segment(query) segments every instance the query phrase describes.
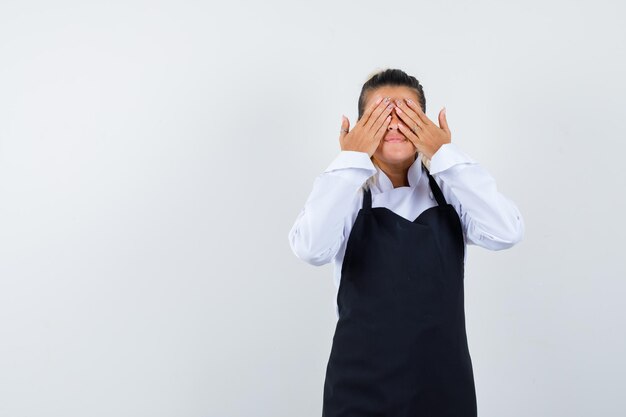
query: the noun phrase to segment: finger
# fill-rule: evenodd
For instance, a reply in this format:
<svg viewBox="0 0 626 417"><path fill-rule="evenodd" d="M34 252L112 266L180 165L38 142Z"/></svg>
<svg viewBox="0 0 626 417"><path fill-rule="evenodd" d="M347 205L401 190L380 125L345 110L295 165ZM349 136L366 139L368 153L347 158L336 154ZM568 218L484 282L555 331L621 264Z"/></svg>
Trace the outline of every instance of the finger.
<svg viewBox="0 0 626 417"><path fill-rule="evenodd" d="M433 124L431 120L429 119L423 111L421 107L421 105L419 105L412 100L410 99L406 99L407 104L417 115L425 124Z"/></svg>
<svg viewBox="0 0 626 417"><path fill-rule="evenodd" d="M396 108L396 112L402 121L404 121L404 125L418 136L418 132L426 128L426 126L420 118L415 115L415 119L411 118L404 112L398 108Z"/></svg>
<svg viewBox="0 0 626 417"><path fill-rule="evenodd" d="M411 127L415 131L417 126L419 128L424 128L425 124L415 112L405 104L402 104L404 110L399 106L396 107L396 112L400 119L405 122L407 126Z"/></svg>
<svg viewBox="0 0 626 417"><path fill-rule="evenodd" d="M377 96L377 97L371 105L367 108L362 116L357 122L357 124L364 125L366 124L374 110L380 106L383 102L384 97L380 96Z"/></svg>
<svg viewBox="0 0 626 417"><path fill-rule="evenodd" d="M374 137L376 141L380 141L384 136L391 121L391 115L388 115L383 121L382 123L376 132L374 136Z"/></svg>
<svg viewBox="0 0 626 417"><path fill-rule="evenodd" d="M404 123L398 123L398 127L403 134L413 143L419 151L421 147L420 140L419 136L412 130L407 127Z"/></svg>
<svg viewBox="0 0 626 417"><path fill-rule="evenodd" d="M385 100L381 101L371 114L368 120L365 124L364 127L369 130L374 129L374 130L378 129L379 125L383 122L385 117L390 113L393 106L387 97Z"/></svg>
<svg viewBox="0 0 626 417"><path fill-rule="evenodd" d="M372 115L371 114L370 120L364 127L368 129L376 132L384 122L386 118L393 111L394 105L390 102L387 106L381 109L376 109Z"/></svg>
<svg viewBox="0 0 626 417"><path fill-rule="evenodd" d="M445 106L440 113L439 116L439 122L440 126L448 135L450 134L450 130L447 121L446 111Z"/></svg>

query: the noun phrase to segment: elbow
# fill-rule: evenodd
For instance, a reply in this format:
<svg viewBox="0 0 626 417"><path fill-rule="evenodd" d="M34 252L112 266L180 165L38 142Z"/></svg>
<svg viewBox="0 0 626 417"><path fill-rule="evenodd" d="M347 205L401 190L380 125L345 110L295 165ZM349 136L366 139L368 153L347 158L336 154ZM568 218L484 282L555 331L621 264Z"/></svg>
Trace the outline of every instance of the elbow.
<svg viewBox="0 0 626 417"><path fill-rule="evenodd" d="M493 250L503 250L511 248L516 245L523 240L524 234L524 230L523 223L519 222L521 223L515 224L508 228L503 230L501 234L497 237L493 236L490 236L492 243L494 247Z"/></svg>
<svg viewBox="0 0 626 417"><path fill-rule="evenodd" d="M525 232L525 227L521 216L516 216L515 221L499 227L497 233L493 233L485 230L477 230L475 226L473 235L477 236L477 239L472 239L474 243L490 250L497 251L508 249L514 246L523 240Z"/></svg>
<svg viewBox="0 0 626 417"><path fill-rule="evenodd" d="M525 232L525 227L524 222L522 216L518 213L515 217L515 221L512 222L511 227L508 228L508 240L510 243L510 247L514 246L523 240Z"/></svg>
<svg viewBox="0 0 626 417"><path fill-rule="evenodd" d="M293 253L301 260L313 266L320 266L331 262L336 252L332 248L328 249L319 248L310 241L308 241L300 236L297 231L291 231L289 234L289 242Z"/></svg>
<svg viewBox="0 0 626 417"><path fill-rule="evenodd" d="M497 251L508 249L514 246L522 240L522 237L519 235L502 235L497 237L490 234L485 233L480 235L478 245L490 250Z"/></svg>
<svg viewBox="0 0 626 417"><path fill-rule="evenodd" d="M326 264L330 262L332 258L328 257L323 254L316 255L305 252L299 252L295 255L300 259L311 265L316 266L321 266Z"/></svg>
<svg viewBox="0 0 626 417"><path fill-rule="evenodd" d="M503 250L511 248L516 245L521 241L523 236L519 235L511 235L492 241L493 248L491 249L495 251Z"/></svg>

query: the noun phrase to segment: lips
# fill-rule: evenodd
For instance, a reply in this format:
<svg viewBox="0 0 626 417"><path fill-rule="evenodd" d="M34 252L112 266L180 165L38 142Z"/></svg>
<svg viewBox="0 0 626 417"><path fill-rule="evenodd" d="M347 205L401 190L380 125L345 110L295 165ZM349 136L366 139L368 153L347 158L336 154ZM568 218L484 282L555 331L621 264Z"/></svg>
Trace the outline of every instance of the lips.
<svg viewBox="0 0 626 417"><path fill-rule="evenodd" d="M384 141L389 142L401 142L407 140L403 137L397 136L389 136L384 138Z"/></svg>

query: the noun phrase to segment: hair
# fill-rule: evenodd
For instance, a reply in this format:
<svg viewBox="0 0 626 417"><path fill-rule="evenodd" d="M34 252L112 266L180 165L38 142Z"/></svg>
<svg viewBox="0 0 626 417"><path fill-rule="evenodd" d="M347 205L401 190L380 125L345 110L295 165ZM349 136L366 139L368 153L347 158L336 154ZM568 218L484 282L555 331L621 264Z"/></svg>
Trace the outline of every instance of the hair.
<svg viewBox="0 0 626 417"><path fill-rule="evenodd" d="M369 79L363 84L358 101L358 119L360 120L365 110L365 99L367 94L371 91L379 87L386 86L404 86L413 89L417 94L419 101L419 103L423 111L426 112L426 102L423 88L419 81L414 77L409 75L400 69L388 69L390 68L375 72L369 76Z"/></svg>
<svg viewBox="0 0 626 417"><path fill-rule="evenodd" d="M409 75L400 69L387 68L370 74L368 80L363 84L358 101L358 120L360 120L365 110L365 103L366 95L371 91L379 87L386 86L404 86L413 89L417 94L418 100L423 112L426 112L426 102L423 88L419 81L414 77ZM368 179L364 185L365 188L370 188L374 181L374 175ZM376 165L372 155L371 160Z"/></svg>

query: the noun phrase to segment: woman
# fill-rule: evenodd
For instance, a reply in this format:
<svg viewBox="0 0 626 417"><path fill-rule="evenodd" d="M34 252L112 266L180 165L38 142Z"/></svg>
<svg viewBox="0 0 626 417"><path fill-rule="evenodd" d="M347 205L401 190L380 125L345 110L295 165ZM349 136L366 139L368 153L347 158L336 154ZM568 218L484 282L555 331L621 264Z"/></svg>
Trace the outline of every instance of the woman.
<svg viewBox="0 0 626 417"><path fill-rule="evenodd" d="M351 131L349 120L343 118L339 141L341 152L325 171L315 179L312 191L289 234L291 248L298 257L315 266L334 261L337 292L335 307L338 319L325 378L322 413L324 417L385 416L402 417L427 416L468 417L477 415L476 398L471 359L466 338L463 287L466 244L474 244L492 250L509 248L521 240L524 232L523 219L515 204L497 191L495 181L486 170L452 143L444 108L439 114L439 127L426 116L425 95L418 80L397 69L387 69L371 77L363 86L359 100L359 119Z"/></svg>

